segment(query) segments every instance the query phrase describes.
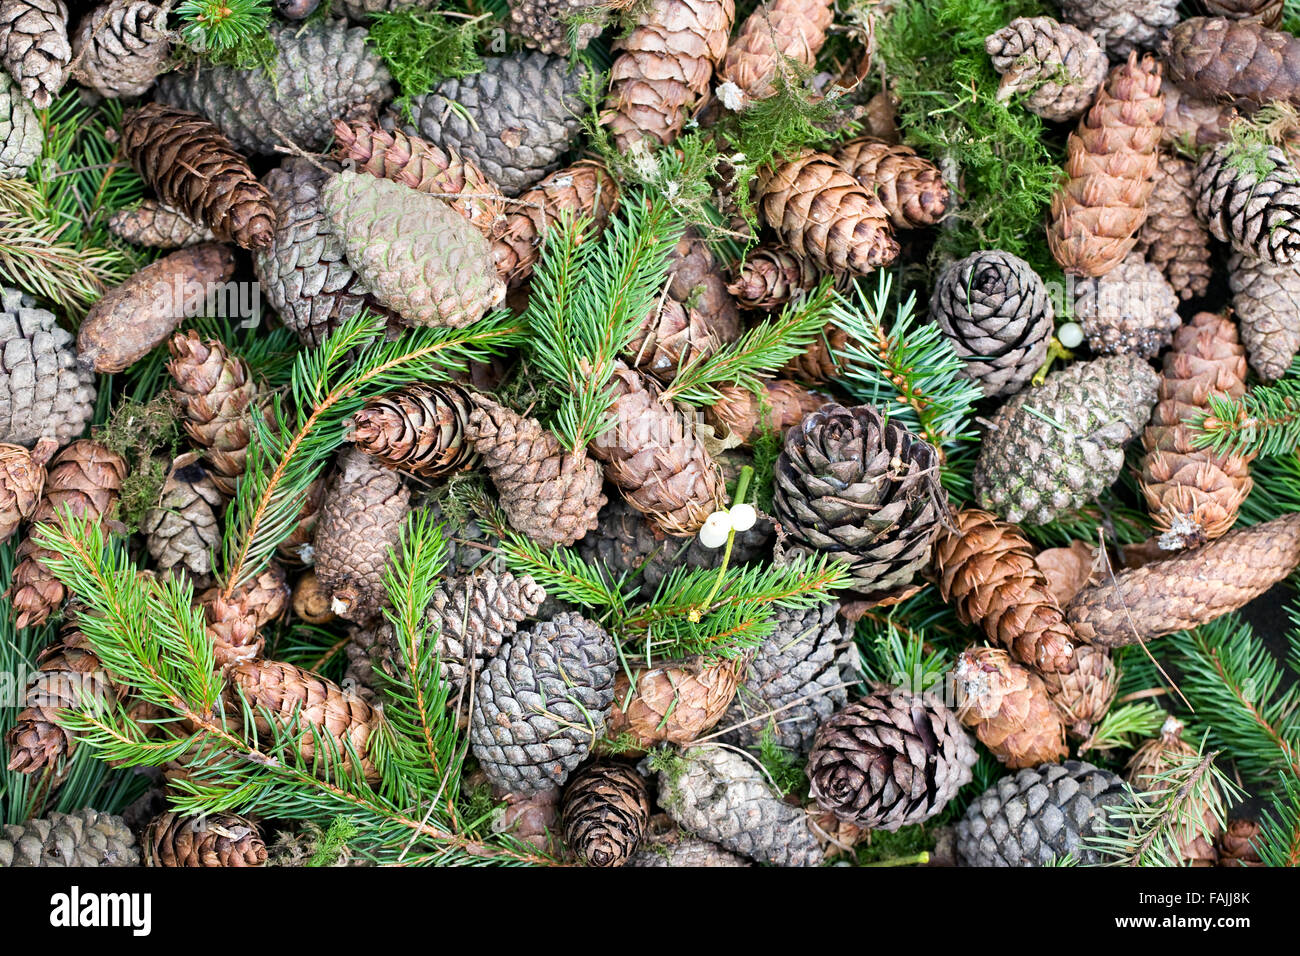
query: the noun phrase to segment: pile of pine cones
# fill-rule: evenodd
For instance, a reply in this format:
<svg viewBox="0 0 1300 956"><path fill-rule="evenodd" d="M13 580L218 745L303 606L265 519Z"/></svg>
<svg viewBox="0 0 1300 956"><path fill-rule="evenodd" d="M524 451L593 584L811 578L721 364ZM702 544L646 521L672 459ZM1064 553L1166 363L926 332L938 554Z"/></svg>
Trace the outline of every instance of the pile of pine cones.
<svg viewBox="0 0 1300 956"><path fill-rule="evenodd" d="M119 150L151 195L111 219L114 234L159 256L92 305L76 332L28 293L0 283L0 541L20 536L8 592L17 628L62 615L61 635L39 658L41 686L4 741L8 770L58 779L79 741L59 723L61 678L92 673L102 701L132 707L132 691L108 677L31 528L66 512L111 522L129 472L126 457L86 433L107 380L165 347L171 400L189 438L137 529L152 572L191 581L232 700L242 693L265 722L298 720L331 737L371 780L370 739L383 720L379 673L400 677L404 660L385 609L384 575L412 510L439 507L429 487L468 470L485 476L510 527L542 547L563 546L636 582L647 597L676 567L720 567L716 515L727 510L727 481L764 431L783 431L770 513L734 528L727 560L740 565L827 554L846 568L851 586L828 605L782 607L761 646L737 658L629 659L606 629L496 559L493 536L471 519L449 517L450 565L426 611L451 702L464 710L475 778L505 806L499 825L558 858L593 866L817 866L871 837L944 814L985 749L1007 769L954 823L952 860L963 865L1043 865L1067 855L1097 863L1085 840L1183 743L1175 726L1136 755L1127 778L1068 756L1111 708L1118 678L1110 650L1203 623L1246 604L1300 565L1300 514L1233 529L1251 485L1249 458L1200 447L1191 426L1219 398L1283 376L1300 348L1300 125L1243 161L1233 122L1267 107L1300 107L1300 40L1277 31L1277 2L1214 3L1226 16L1181 20L1173 0L1143 0L1139 17L1114 0L1063 0L1061 18L1018 18L986 39L1003 97L1073 131L1043 240L1070 281L1064 302L1026 260L996 248L937 265L928 312L985 398L970 501L955 500L939 480L946 453L874 405L855 405L837 388L849 343L837 327L769 379L761 402L742 389L709 412L710 433L659 392L687 360L736 341L748 326L833 278L841 287L901 259L924 264L927 238L961 203L961 173L910 149L888 125L841 139L831 152L800 149L761 168L753 185L760 227L742 261L724 262L694 230L677 244L659 302L613 373L611 414L621 425L576 454L508 396L500 363L475 365L454 384L416 384L369 400L268 570L232 591L214 576L226 508L245 472L253 420L270 398L239 354L189 328L166 294L177 286L256 279L274 316L310 349L367 308L401 328L467 328L500 306L521 309L549 231L576 216L601 229L617 214L625 183L586 148L584 85L597 78L577 53L604 34L613 46L600 120L618 152L635 158L779 93L792 63L812 71L836 21L830 0L769 0L738 24L732 0L651 0L631 6L594 0L510 0L513 51L405 100L366 34L369 15L404 4L342 0L329 15L271 26L272 63L247 69L181 54L168 11L146 0L108 0L72 24L63 0L0 0L0 178L23 178L42 154L41 112L69 84L124 103ZM138 827L87 808L3 829L0 865L244 866L268 861L268 822L162 813ZM954 700L862 680L851 623L930 584L972 630L953 671ZM1016 526L1064 519L1119 481L1132 451L1155 539L1142 565L1087 542L1081 573L1065 577ZM348 636L342 683L266 656L268 627L290 615ZM1217 847L1188 839L1188 862L1250 861L1250 823L1237 821ZM783 795L756 756L774 743L806 769L807 799ZM820 84L854 105L856 78ZM1227 296L1209 300L1218 261L1226 264Z"/></svg>

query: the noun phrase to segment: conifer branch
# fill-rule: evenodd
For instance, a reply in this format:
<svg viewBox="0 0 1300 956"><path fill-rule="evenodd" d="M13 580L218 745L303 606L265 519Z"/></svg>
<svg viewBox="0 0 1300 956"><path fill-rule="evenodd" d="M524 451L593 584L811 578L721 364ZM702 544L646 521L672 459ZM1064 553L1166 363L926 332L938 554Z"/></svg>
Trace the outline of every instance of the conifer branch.
<svg viewBox="0 0 1300 956"><path fill-rule="evenodd" d="M1281 773L1279 788L1275 791L1271 811L1263 816L1260 825L1260 831L1253 844L1257 854L1267 866L1292 868L1300 866L1300 774L1293 769L1287 769Z"/></svg>
<svg viewBox="0 0 1300 956"><path fill-rule="evenodd" d="M1157 703L1145 702L1111 708L1087 739L1078 748L1080 756L1089 751L1105 752L1118 749L1132 749L1143 739L1158 735L1168 716L1167 711Z"/></svg>
<svg viewBox="0 0 1300 956"><path fill-rule="evenodd" d="M1300 362L1293 365L1286 375L1274 384L1257 386L1238 399L1214 394L1209 396L1210 410L1199 414L1192 422L1196 447L1209 448L1217 454L1247 455L1260 457L1291 454L1300 446Z"/></svg>

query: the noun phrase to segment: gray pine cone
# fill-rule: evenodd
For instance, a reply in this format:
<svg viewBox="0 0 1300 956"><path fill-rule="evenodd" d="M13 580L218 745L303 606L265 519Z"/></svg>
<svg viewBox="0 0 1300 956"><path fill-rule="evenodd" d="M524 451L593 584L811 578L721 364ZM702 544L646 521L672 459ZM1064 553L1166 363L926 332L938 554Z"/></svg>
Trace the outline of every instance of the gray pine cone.
<svg viewBox="0 0 1300 956"><path fill-rule="evenodd" d="M1158 267L1145 259L1142 253L1134 251L1112 270L1100 277L1079 279L1075 287L1074 315L1084 330L1089 346L1095 354L1103 355L1127 352L1151 359L1171 343L1173 334L1182 322L1177 310L1179 298Z"/></svg>
<svg viewBox="0 0 1300 956"><path fill-rule="evenodd" d="M62 0L0 0L0 68L5 69L18 85L22 93L38 109L47 109L66 81L66 69L73 56L68 39L68 10Z"/></svg>
<svg viewBox="0 0 1300 956"><path fill-rule="evenodd" d="M136 208L115 212L108 221L108 229L116 236L134 244L160 249L183 248L201 243L216 241L215 235L208 227L193 221L177 210L154 199L143 199Z"/></svg>
<svg viewBox="0 0 1300 956"><path fill-rule="evenodd" d="M1060 0L1063 18L1099 40L1113 59L1124 59L1137 47L1155 48L1162 37L1179 19L1178 0Z"/></svg>
<svg viewBox="0 0 1300 956"><path fill-rule="evenodd" d="M1233 143L1223 143L1204 153L1198 163L1194 180L1197 214L1216 238L1230 244L1236 251L1278 264L1300 261L1300 172L1292 164L1283 150L1275 146L1243 155Z"/></svg>
<svg viewBox="0 0 1300 956"><path fill-rule="evenodd" d="M147 511L141 523L141 530L146 536L146 546L160 571L183 571L191 576L197 588L211 583L212 555L221 542L221 529L218 516L225 500L201 462L199 453L189 453L174 460L164 483L157 506Z"/></svg>
<svg viewBox="0 0 1300 956"><path fill-rule="evenodd" d="M1029 111L1052 121L1064 121L1076 117L1087 108L1106 77L1108 64L1105 52L1096 39L1071 25L1060 23L1049 17L1019 17L985 39L985 48L995 68L1002 76L997 98L1004 101L1023 93L1023 104Z"/></svg>
<svg viewBox="0 0 1300 956"><path fill-rule="evenodd" d="M156 78L171 67L170 46L166 25L167 14L162 8L144 0L111 0L83 17L71 44L76 64L70 72L74 80L108 98L133 97L142 95L152 86Z"/></svg>
<svg viewBox="0 0 1300 956"><path fill-rule="evenodd" d="M6 73L0 70L0 179L22 178L40 155L43 142L43 132L31 104L21 93Z"/></svg>
<svg viewBox="0 0 1300 956"><path fill-rule="evenodd" d="M717 845L684 832L664 813L651 818L648 832L640 847L626 865L632 867L674 868L723 867L748 867L753 865L748 860Z"/></svg>
<svg viewBox="0 0 1300 956"><path fill-rule="evenodd" d="M511 32L518 36L524 44L545 53L566 56L572 52L570 33L574 34L578 51L585 49L591 40L601 33L609 16L609 7L604 0L509 0Z"/></svg>
<svg viewBox="0 0 1300 956"><path fill-rule="evenodd" d="M67 814L55 812L43 818L33 819L18 825L6 825L0 832L0 868L17 867L133 867L139 865L139 854L134 836L121 817L86 808Z"/></svg>
<svg viewBox="0 0 1300 956"><path fill-rule="evenodd" d="M72 334L58 326L53 313L36 307L33 298L19 291L0 285L0 353L4 361L0 368L0 441L30 447L42 439L52 439L62 447L81 435L93 413L96 392L93 371L78 365Z"/></svg>
<svg viewBox="0 0 1300 956"><path fill-rule="evenodd" d="M1232 307L1237 319L1242 343L1246 349L1251 366L1264 379L1273 381L1285 374L1300 347L1300 264L1275 264L1238 253L1230 258L1228 266L1229 283L1232 294Z"/></svg>

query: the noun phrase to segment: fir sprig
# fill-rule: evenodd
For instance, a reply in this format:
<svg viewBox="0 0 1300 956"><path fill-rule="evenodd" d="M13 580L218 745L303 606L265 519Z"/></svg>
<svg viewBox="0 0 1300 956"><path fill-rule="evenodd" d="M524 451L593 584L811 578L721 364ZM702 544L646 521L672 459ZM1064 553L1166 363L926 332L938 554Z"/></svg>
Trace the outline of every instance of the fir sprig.
<svg viewBox="0 0 1300 956"><path fill-rule="evenodd" d="M1279 785L1273 794L1274 798L1269 812L1263 816L1258 834L1253 845L1262 862L1267 866L1294 868L1300 865L1300 773L1292 767L1281 772Z"/></svg>
<svg viewBox="0 0 1300 956"><path fill-rule="evenodd" d="M1199 414L1193 421L1194 442L1197 447L1210 449L1217 454L1249 455L1263 457L1294 453L1300 446L1300 362L1295 362L1283 378L1272 384L1257 386L1239 398L1215 394L1209 395L1210 411Z"/></svg>
<svg viewBox="0 0 1300 956"><path fill-rule="evenodd" d="M265 66L270 52L274 48L269 31L272 17L270 0L182 0L175 12L182 23L181 36L193 51L242 67Z"/></svg>
<svg viewBox="0 0 1300 956"><path fill-rule="evenodd" d="M1119 749L1133 749L1141 740L1158 735L1169 715L1161 705L1150 702L1142 702L1111 708L1078 750L1081 755L1090 751L1104 752Z"/></svg>

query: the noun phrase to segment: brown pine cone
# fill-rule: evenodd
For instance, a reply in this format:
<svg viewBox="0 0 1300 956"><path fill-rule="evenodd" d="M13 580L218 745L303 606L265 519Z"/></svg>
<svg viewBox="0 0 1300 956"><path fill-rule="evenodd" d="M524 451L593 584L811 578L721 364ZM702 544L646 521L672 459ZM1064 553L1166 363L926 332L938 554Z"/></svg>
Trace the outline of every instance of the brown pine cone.
<svg viewBox="0 0 1300 956"><path fill-rule="evenodd" d="M733 698L747 662L744 657L708 661L700 656L660 663L653 666L636 665L630 675L619 669L615 682L613 707L608 722L607 736L614 740L629 734L634 750L645 751L660 743L687 744L711 730L722 717Z"/></svg>
<svg viewBox="0 0 1300 956"><path fill-rule="evenodd" d="M1217 847L1218 855L1218 865L1222 867L1258 867L1265 866L1253 844L1258 836L1260 828L1257 821L1239 818L1228 821L1227 827L1220 836Z"/></svg>
<svg viewBox="0 0 1300 956"><path fill-rule="evenodd" d="M763 430L771 430L780 433L797 424L808 414L831 400L828 396L808 390L792 382L781 380L765 382L762 400L747 388L735 386L721 386L722 399L704 410L706 422L719 429L722 434L734 437L742 443L748 443Z"/></svg>
<svg viewBox="0 0 1300 956"><path fill-rule="evenodd" d="M137 245L160 249L180 248L216 240L216 235L206 226L195 222L177 210L154 199L144 199L133 209L116 212L110 218L107 225L110 232L122 239Z"/></svg>
<svg viewBox="0 0 1300 956"><path fill-rule="evenodd" d="M306 623L321 626L334 622L337 618L332 609L330 596L313 571L308 569L299 576L292 589L291 604L295 616Z"/></svg>
<svg viewBox="0 0 1300 956"><path fill-rule="evenodd" d="M1178 553L1171 558L1120 571L1079 593L1067 609L1067 619L1079 639L1108 648L1136 643L1204 624L1241 607L1287 576L1300 564L1300 512L1254 526L1234 530L1198 548Z"/></svg>
<svg viewBox="0 0 1300 956"><path fill-rule="evenodd" d="M821 336L809 345L802 354L788 361L781 371L783 375L811 385L819 385L838 379L847 361L841 353L856 342L844 331L831 323L825 327Z"/></svg>
<svg viewBox="0 0 1300 956"><path fill-rule="evenodd" d="M144 855L144 865L152 867L238 867L261 866L267 861L267 848L255 825L241 816L223 812L187 818L169 810L156 818L146 827L141 839Z"/></svg>
<svg viewBox="0 0 1300 956"><path fill-rule="evenodd" d="M1163 273L1170 284L1183 300L1206 294L1213 270L1210 264L1209 234L1205 227L1195 216L1194 167L1190 162L1167 152L1162 151L1154 180L1154 187L1148 202L1147 218L1139 233L1137 250Z"/></svg>
<svg viewBox="0 0 1300 956"><path fill-rule="evenodd" d="M595 763L575 776L565 787L561 817L564 842L585 865L599 867L616 867L624 865L637 850L646 834L650 815L649 797L644 780L636 771L624 765Z"/></svg>
<svg viewBox="0 0 1300 956"><path fill-rule="evenodd" d="M220 547L222 535L218 517L224 504L222 495L199 460L199 453L188 453L173 460L156 506L145 513L140 529L146 536L146 545L158 571L184 571L198 587L210 583L212 571L212 555Z"/></svg>
<svg viewBox="0 0 1300 956"><path fill-rule="evenodd" d="M263 248L272 242L277 220L268 191L255 177L247 163L215 125L193 112L150 102L124 114L121 145L137 173L152 187L161 201L208 227L222 240L231 240L245 249Z"/></svg>
<svg viewBox="0 0 1300 956"><path fill-rule="evenodd" d="M966 508L952 515L954 528L941 527L935 539L933 559L941 599L954 605L962 624L979 624L988 638L1006 648L1017 661L1042 671L1069 671L1073 655L1073 636L1045 577L1034 562L1033 547L1014 525L1004 523L988 512Z"/></svg>
<svg viewBox="0 0 1300 956"><path fill-rule="evenodd" d="M1170 78L1188 92L1199 97L1261 106L1273 101L1289 102L1300 105L1300 39L1284 32L1269 29L1260 22L1197 17L1181 21L1171 32L1164 45Z"/></svg>
<svg viewBox="0 0 1300 956"><path fill-rule="evenodd" d="M390 467L426 478L440 477L472 467L477 458L464 433L472 406L467 391L453 384L437 385L415 384L370 400L352 419L350 439L356 446Z"/></svg>
<svg viewBox="0 0 1300 956"><path fill-rule="evenodd" d="M1019 94L1024 94L1023 104L1029 111L1052 121L1060 122L1075 118L1088 107L1107 75L1107 57L1097 39L1073 25L1059 22L1049 17L1019 17L985 39L985 48L995 68L1002 76L997 95L998 101L1004 102Z"/></svg>
<svg viewBox="0 0 1300 956"><path fill-rule="evenodd" d="M727 286L729 292L735 297L737 304L744 308L774 311L799 296L811 293L819 279L818 271L807 258L796 256L783 248L773 245L764 245L750 252L739 267L734 281ZM813 384L819 384L811 379L804 379Z"/></svg>
<svg viewBox="0 0 1300 956"><path fill-rule="evenodd" d="M1068 733L1083 739L1088 738L1093 728L1107 713L1115 696L1120 675L1107 649L1080 643L1075 647L1068 669L1057 672L1042 672L1041 676L1051 698L1063 717Z"/></svg>
<svg viewBox="0 0 1300 956"><path fill-rule="evenodd" d="M21 523L33 514L41 498L46 479L46 470L42 458L52 449L47 441L38 455L19 445L0 443L0 544L9 540L16 532Z"/></svg>
<svg viewBox="0 0 1300 956"><path fill-rule="evenodd" d="M909 147L862 138L841 145L833 156L864 189L877 195L887 211L894 226L900 229L914 229L936 224L946 216L951 199L951 192L939 169Z"/></svg>
<svg viewBox="0 0 1300 956"><path fill-rule="evenodd" d="M1161 141L1163 147L1176 149L1190 155L1203 147L1227 140L1230 124L1237 118L1237 110L1233 106L1196 97L1183 90L1166 75L1162 81L1161 92L1166 104Z"/></svg>
<svg viewBox="0 0 1300 956"><path fill-rule="evenodd" d="M1284 0L1201 0L1201 4L1209 15L1238 20L1255 20L1270 28L1276 28L1282 18L1284 7Z"/></svg>
<svg viewBox="0 0 1300 956"><path fill-rule="evenodd" d="M227 596L223 588L213 587L199 596L198 602L204 608L207 631L215 646L214 663L219 668L248 661L260 656L265 642L261 632L266 625L283 616L290 603L290 593L284 568L271 561L266 568L248 582L236 588Z"/></svg>
<svg viewBox="0 0 1300 956"><path fill-rule="evenodd" d="M69 73L71 78L107 98L137 97L146 93L159 75L173 67L166 21L168 10L144 0L110 0L83 16L77 30L71 37L73 60Z"/></svg>
<svg viewBox="0 0 1300 956"><path fill-rule="evenodd" d="M1135 50L1126 63L1113 68L1097 98L1067 142L1066 183L1053 198L1047 237L1053 256L1068 274L1101 276L1118 264L1135 246L1137 232L1143 223L1157 165L1164 104L1160 93L1162 68L1150 55L1139 61Z"/></svg>
<svg viewBox="0 0 1300 956"><path fill-rule="evenodd" d="M1026 668L1014 662L1008 654L1000 649L975 646L960 654L954 669L959 717L965 725L974 729L978 738L1007 768L1016 769L1058 762L1068 754L1062 720L1041 678Z"/></svg>
<svg viewBox="0 0 1300 956"><path fill-rule="evenodd" d="M1210 779L1206 796L1191 802L1185 807L1186 815L1173 822L1171 836L1178 847L1181 865L1195 867L1214 867L1218 860L1215 844L1223 831L1216 808L1223 803L1216 784ZM1183 723L1170 715L1165 721L1159 737L1147 740L1137 748L1126 768L1125 778L1137 793L1163 789L1167 786L1160 780L1160 776L1167 773L1198 753L1197 749L1182 739ZM1187 818L1195 816L1202 818L1200 827Z"/></svg>
<svg viewBox="0 0 1300 956"><path fill-rule="evenodd" d="M302 497L302 503L297 522L291 532L277 546L276 551L278 559L287 567L300 567L314 562L314 545L315 529L319 519L319 514L327 489L326 477L322 475L312 482Z"/></svg>
<svg viewBox="0 0 1300 956"><path fill-rule="evenodd" d="M833 17L833 0L769 0L748 16L727 48L725 58L718 68L718 96L729 109L740 109L756 100L766 99L777 92L774 82L780 72L787 74L790 81L796 81L790 63L811 69L826 39Z"/></svg>
<svg viewBox="0 0 1300 956"><path fill-rule="evenodd" d="M202 341L195 331L175 335L169 343L171 358L167 368L176 384L170 392L183 414L186 431L197 444L208 450L205 458L211 478L225 496L233 497L237 480L243 475L250 433L250 409L257 393L257 387L250 379L248 369L242 359L229 353L224 345L215 340Z"/></svg>
<svg viewBox="0 0 1300 956"><path fill-rule="evenodd" d="M671 382L682 365L688 362L698 362L713 354L722 344L713 334L705 316L699 309L687 308L671 296L656 300L622 355L629 365L666 382Z"/></svg>
<svg viewBox="0 0 1300 956"><path fill-rule="evenodd" d="M740 337L741 327L739 312L719 267L707 244L693 227L686 229L673 250L667 271L669 279L667 290L668 296L680 303L693 320L704 321L714 338L725 345Z"/></svg>

